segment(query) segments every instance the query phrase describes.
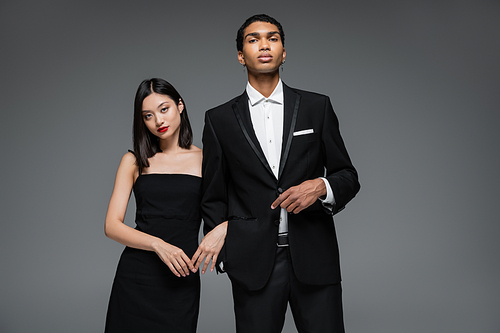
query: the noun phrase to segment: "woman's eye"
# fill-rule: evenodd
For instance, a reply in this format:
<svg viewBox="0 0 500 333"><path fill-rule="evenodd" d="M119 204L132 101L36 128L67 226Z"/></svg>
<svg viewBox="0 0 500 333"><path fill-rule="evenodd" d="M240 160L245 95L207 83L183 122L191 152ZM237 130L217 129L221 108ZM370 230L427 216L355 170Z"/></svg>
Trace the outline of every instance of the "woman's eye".
<svg viewBox="0 0 500 333"><path fill-rule="evenodd" d="M165 112L169 109L167 108L163 108L162 107L161 112Z"/></svg>
<svg viewBox="0 0 500 333"><path fill-rule="evenodd" d="M153 116L151 114L147 114L143 117L147 120L149 119Z"/></svg>

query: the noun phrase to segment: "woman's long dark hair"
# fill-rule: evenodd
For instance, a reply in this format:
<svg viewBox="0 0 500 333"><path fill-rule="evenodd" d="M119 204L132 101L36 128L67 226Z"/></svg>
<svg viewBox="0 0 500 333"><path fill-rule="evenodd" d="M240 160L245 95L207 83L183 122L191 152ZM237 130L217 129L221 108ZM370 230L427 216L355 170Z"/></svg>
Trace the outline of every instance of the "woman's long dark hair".
<svg viewBox="0 0 500 333"><path fill-rule="evenodd" d="M148 158L154 156L157 152L161 152L158 138L150 132L144 123L142 111L143 102L145 98L153 93L169 96L178 106L180 100L184 103L184 108L180 115L181 117L179 132L179 139L178 143L181 148L189 148L192 143L192 131L187 112L186 103L174 87L168 82L159 78L153 78L142 81L137 90L134 103L133 138L134 153L139 167L139 175L144 168L149 166Z"/></svg>

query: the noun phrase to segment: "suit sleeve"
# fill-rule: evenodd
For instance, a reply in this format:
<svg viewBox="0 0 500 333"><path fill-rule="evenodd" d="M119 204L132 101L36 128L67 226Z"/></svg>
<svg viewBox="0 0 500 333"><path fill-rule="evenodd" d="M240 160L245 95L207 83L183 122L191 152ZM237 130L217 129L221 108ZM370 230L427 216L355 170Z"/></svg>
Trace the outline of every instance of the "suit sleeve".
<svg viewBox="0 0 500 333"><path fill-rule="evenodd" d="M325 98L325 109L322 133L323 151L326 169L326 177L331 187L335 200L331 214L335 214L342 210L349 201L356 195L360 188L357 171L352 164L340 133L338 120L335 114L329 98Z"/></svg>
<svg viewBox="0 0 500 333"><path fill-rule="evenodd" d="M202 182L202 191L201 210L204 223L204 233L206 234L219 224L227 220L227 202L226 169L226 165L221 147L215 131L213 127L207 111L205 118L205 124L202 137L203 145Z"/></svg>

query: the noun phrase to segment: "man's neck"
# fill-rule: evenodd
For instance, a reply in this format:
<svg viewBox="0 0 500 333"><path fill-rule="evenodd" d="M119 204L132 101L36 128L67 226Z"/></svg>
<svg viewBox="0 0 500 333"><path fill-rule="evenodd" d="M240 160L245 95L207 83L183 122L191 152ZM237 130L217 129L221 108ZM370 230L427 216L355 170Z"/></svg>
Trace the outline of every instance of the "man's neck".
<svg viewBox="0 0 500 333"><path fill-rule="evenodd" d="M248 80L251 86L254 88L266 98L270 96L276 87L279 81L279 71L274 73L254 75L250 73L248 75Z"/></svg>

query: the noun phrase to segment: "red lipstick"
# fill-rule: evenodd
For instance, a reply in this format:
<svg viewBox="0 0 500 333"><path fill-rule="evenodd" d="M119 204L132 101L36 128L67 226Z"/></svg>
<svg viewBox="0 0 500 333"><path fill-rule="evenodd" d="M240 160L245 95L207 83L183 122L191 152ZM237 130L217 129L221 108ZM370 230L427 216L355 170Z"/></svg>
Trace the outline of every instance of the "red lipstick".
<svg viewBox="0 0 500 333"><path fill-rule="evenodd" d="M157 131L161 133L163 133L167 131L169 127L168 126L164 126L159 128L158 129Z"/></svg>

